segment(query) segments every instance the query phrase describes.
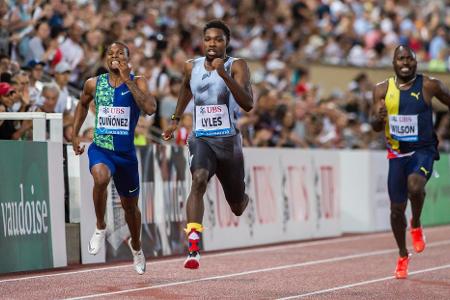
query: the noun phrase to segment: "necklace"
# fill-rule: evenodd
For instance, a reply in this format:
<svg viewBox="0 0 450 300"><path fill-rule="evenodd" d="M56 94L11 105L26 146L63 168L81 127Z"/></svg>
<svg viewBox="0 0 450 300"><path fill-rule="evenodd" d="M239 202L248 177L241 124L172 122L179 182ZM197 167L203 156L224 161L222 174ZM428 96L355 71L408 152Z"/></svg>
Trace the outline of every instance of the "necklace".
<svg viewBox="0 0 450 300"><path fill-rule="evenodd" d="M401 88L408 85L409 84L415 81L417 76L416 74L414 77L415 78L413 78L407 82L403 83L398 83L397 77L395 77L395 81L397 84L399 88Z"/></svg>

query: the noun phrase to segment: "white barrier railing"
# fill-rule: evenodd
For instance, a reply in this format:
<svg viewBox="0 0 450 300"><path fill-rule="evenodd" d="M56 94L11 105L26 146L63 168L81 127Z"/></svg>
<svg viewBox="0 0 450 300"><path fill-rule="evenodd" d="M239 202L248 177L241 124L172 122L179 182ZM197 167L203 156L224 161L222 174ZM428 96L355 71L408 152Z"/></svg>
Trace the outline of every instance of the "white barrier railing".
<svg viewBox="0 0 450 300"><path fill-rule="evenodd" d="M0 114L0 120L33 120L33 141L47 141L46 134L47 130L46 125L46 120L50 120L50 141L62 143L63 139L63 122L62 113L55 113L33 112L4 112Z"/></svg>

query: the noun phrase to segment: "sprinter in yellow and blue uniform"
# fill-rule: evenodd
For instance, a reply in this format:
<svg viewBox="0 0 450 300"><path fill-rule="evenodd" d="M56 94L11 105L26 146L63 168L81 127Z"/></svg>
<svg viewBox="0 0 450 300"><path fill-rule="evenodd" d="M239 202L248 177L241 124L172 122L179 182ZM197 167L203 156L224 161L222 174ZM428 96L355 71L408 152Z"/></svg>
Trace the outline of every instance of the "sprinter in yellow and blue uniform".
<svg viewBox="0 0 450 300"><path fill-rule="evenodd" d="M409 259L405 238L407 224L405 213L408 198L410 199L412 211L411 228L412 241L414 250L419 253L425 249L425 243L420 218L425 196L425 186L432 173L434 161L439 159L438 142L433 125L431 100L434 96L443 103L450 107L450 93L440 80L416 73L417 63L415 52L406 46L398 46L394 51L393 65L395 76L377 84L373 92L373 115L372 126L375 131L385 131L389 163L388 190L391 203L391 212L390 217L392 230L399 249L399 256L395 273L396 278L401 279L406 278Z"/></svg>

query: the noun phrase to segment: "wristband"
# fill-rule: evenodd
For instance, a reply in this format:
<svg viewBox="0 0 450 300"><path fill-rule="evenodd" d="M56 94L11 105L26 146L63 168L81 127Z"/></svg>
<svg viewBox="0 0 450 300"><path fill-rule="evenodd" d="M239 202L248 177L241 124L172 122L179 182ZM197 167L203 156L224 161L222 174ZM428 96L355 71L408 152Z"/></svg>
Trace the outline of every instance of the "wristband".
<svg viewBox="0 0 450 300"><path fill-rule="evenodd" d="M172 114L171 116L171 120L179 122L181 118L180 117L175 115L176 114Z"/></svg>

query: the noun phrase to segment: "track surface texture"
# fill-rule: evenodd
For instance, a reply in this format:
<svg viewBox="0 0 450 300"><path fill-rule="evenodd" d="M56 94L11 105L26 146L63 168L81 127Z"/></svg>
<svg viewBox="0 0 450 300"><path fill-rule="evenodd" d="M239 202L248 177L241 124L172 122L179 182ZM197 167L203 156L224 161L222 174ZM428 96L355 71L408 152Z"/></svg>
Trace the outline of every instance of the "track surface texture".
<svg viewBox="0 0 450 300"><path fill-rule="evenodd" d="M398 280L393 277L398 253L392 234L389 232L294 243L214 253L202 253L200 269L196 270L188 270L183 268L184 257L147 260L147 272L141 276L136 274L130 262L89 266L80 266L31 273L9 274L0 276L0 298L15 299L215 299L450 299L450 226L425 228L427 247L423 253L412 255L409 267L409 277L405 280ZM409 231L407 239L411 250Z"/></svg>

